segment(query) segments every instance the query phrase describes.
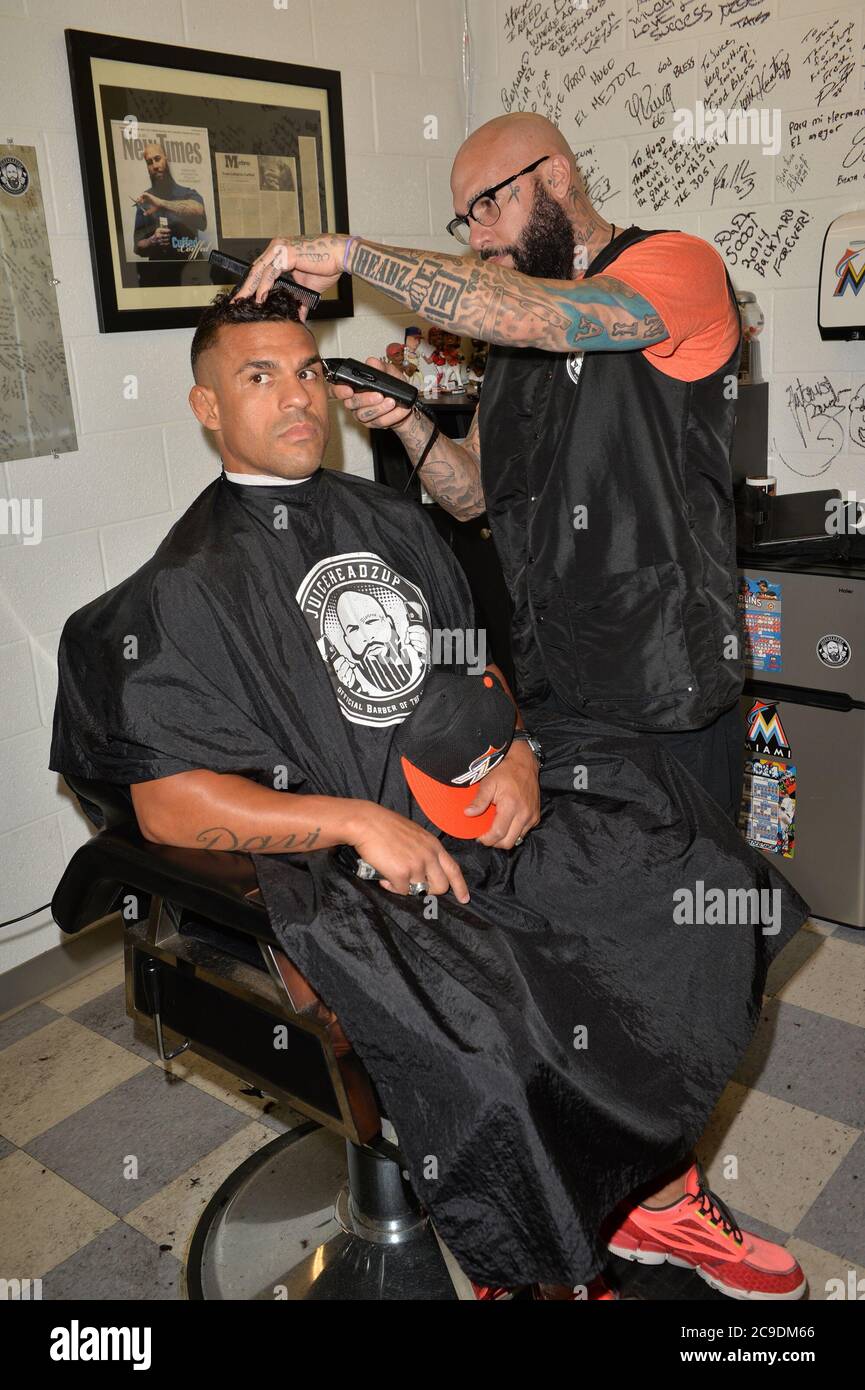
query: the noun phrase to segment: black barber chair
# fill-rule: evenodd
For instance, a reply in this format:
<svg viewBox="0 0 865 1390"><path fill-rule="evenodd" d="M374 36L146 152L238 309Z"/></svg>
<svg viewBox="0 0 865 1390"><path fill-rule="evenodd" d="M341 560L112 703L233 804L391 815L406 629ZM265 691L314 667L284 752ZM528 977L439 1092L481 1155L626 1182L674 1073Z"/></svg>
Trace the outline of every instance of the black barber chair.
<svg viewBox="0 0 865 1390"><path fill-rule="evenodd" d="M186 1291L189 1299L436 1299L473 1296L402 1175L404 1164L397 1145L385 1138L373 1085L335 1017L285 956L270 926L249 854L184 849L150 843L141 835L127 789L100 781L65 779L99 832L76 852L54 894L51 913L62 930L73 934L119 908L123 917L127 1013L152 1033L161 1059L169 1062L189 1048L308 1117L308 1121L266 1144L232 1173L212 1198L194 1233L186 1264Z"/></svg>

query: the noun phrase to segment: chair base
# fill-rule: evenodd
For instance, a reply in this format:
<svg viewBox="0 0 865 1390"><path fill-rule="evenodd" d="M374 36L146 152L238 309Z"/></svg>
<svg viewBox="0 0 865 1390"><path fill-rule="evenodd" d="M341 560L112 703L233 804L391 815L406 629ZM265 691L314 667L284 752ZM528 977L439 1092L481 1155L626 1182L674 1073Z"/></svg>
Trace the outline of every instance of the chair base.
<svg viewBox="0 0 865 1390"><path fill-rule="evenodd" d="M213 1196L194 1231L186 1267L187 1298L197 1300L451 1300L458 1296L428 1219L396 1188L397 1164L354 1145L350 1163L344 1139L309 1122L278 1137L242 1163ZM353 1196L363 1190L367 1214L356 1210Z"/></svg>

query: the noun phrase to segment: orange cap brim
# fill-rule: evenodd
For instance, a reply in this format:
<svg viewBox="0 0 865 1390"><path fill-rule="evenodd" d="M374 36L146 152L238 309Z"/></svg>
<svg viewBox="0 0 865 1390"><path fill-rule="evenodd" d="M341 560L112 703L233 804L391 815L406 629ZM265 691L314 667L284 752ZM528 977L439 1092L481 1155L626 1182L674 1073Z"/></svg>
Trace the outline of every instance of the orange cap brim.
<svg viewBox="0 0 865 1390"><path fill-rule="evenodd" d="M456 787L436 781L401 757L401 764L407 782L416 801L430 821L446 833L456 838L475 839L485 834L493 825L496 813L494 802L482 814L475 816L465 816L465 809L472 804L477 793L478 783L465 787Z"/></svg>

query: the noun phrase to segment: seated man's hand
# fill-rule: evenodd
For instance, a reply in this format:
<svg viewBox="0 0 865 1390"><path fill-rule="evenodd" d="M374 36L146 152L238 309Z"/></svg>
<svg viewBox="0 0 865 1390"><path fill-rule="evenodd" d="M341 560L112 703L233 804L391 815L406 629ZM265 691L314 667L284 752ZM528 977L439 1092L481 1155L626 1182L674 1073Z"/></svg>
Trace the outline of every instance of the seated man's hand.
<svg viewBox="0 0 865 1390"><path fill-rule="evenodd" d="M540 808L539 768L535 755L523 740L513 742L505 758L480 781L477 795L465 815L479 815L493 802L496 807L496 815L492 827L484 836L478 837L478 842L488 846L509 850L540 821Z"/></svg>
<svg viewBox="0 0 865 1390"><path fill-rule="evenodd" d="M434 836L414 822L386 808L370 803L364 803L360 822L351 841L356 852L382 875L381 886L399 894L409 894L409 884L424 883L430 894L443 894L451 890L461 903L469 902L469 892L459 865Z"/></svg>
<svg viewBox="0 0 865 1390"><path fill-rule="evenodd" d="M353 413L358 420L369 428L397 428L412 416L412 409L377 391L354 392L348 385L330 385L329 390L330 397L343 401L347 410ZM406 378L384 359L369 356L365 360L366 364L403 382Z"/></svg>

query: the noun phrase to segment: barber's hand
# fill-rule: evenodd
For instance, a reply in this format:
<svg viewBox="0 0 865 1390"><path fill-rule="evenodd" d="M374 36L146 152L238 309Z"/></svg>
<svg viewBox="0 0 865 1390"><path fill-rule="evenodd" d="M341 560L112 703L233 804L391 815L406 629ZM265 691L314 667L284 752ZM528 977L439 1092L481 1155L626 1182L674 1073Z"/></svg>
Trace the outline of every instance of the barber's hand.
<svg viewBox="0 0 865 1390"><path fill-rule="evenodd" d="M342 400L347 410L354 414L357 419L369 428L397 428L413 415L412 408L399 404L393 399L377 391L354 392L348 385L331 385L328 393L335 399ZM405 381L404 376L383 358L367 357L365 363L399 380Z"/></svg>
<svg viewBox="0 0 865 1390"><path fill-rule="evenodd" d="M420 624L412 624L407 628L406 641L425 661L429 661L430 647L429 637L425 628Z"/></svg>
<svg viewBox="0 0 865 1390"><path fill-rule="evenodd" d="M374 803L363 803L360 822L350 843L361 858L371 865L382 875L381 886L398 894L408 894L410 883L425 883L430 894L444 894L451 890L460 902L467 903L470 897L460 866L432 834L411 820Z"/></svg>
<svg viewBox="0 0 865 1390"><path fill-rule="evenodd" d="M496 807L496 815L492 826L486 835L478 837L478 843L508 850L513 848L517 839L526 835L540 821L540 795L538 762L530 747L522 740L516 740L511 746L505 758L480 781L477 795L465 814L481 814L493 802Z"/></svg>
<svg viewBox="0 0 865 1390"><path fill-rule="evenodd" d="M165 207L164 201L157 196L146 190L135 200L144 213L149 214L155 214Z"/></svg>
<svg viewBox="0 0 865 1390"><path fill-rule="evenodd" d="M348 238L341 234L324 234L313 238L274 238L252 264L246 278L234 293L235 300L253 296L259 304L263 302L279 275L287 271L300 284L322 293L336 283L343 272L343 259Z"/></svg>
<svg viewBox="0 0 865 1390"><path fill-rule="evenodd" d="M341 683L349 688L353 688L356 680L356 669L353 663L341 655L337 655L333 662L334 670Z"/></svg>

